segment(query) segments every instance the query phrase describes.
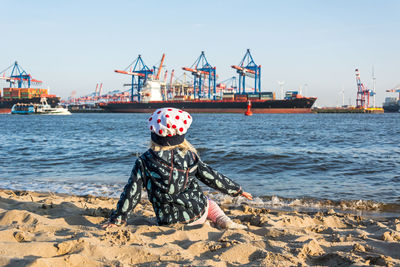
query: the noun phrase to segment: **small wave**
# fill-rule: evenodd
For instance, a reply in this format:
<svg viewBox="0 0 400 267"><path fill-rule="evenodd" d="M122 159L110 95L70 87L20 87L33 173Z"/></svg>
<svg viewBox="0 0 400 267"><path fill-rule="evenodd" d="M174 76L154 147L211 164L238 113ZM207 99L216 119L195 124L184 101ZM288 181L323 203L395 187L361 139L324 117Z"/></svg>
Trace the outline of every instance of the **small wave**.
<svg viewBox="0 0 400 267"><path fill-rule="evenodd" d="M270 196L256 197L251 201L248 200L242 197L236 198L213 192L215 193L211 193L213 197L222 203L227 204L238 205L244 202L251 206L287 211L291 210L311 212L322 211L326 211L333 208L336 211L348 213L353 213L359 215L386 217L398 216L400 212L400 204L396 203L385 203L368 200L345 200L335 201L326 199L304 198L287 198L275 196Z"/></svg>

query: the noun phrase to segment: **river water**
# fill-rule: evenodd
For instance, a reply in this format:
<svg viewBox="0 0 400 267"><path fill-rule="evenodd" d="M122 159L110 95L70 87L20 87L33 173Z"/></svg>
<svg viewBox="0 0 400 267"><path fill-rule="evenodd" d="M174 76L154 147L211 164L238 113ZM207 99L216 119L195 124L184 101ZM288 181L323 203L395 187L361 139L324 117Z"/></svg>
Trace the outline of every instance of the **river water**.
<svg viewBox="0 0 400 267"><path fill-rule="evenodd" d="M256 200L271 204L293 204L306 206L329 205L362 209L378 209L398 212L400 205L400 114L256 114L249 118L242 114L192 114L194 119L186 138L197 148L203 161L242 185L244 189L257 196ZM62 193L103 195L118 197L129 176L133 164L137 157L147 149L149 141L147 122L148 114L120 114L100 113L96 114L73 114L69 116L32 116L0 115L0 188L58 192Z"/></svg>

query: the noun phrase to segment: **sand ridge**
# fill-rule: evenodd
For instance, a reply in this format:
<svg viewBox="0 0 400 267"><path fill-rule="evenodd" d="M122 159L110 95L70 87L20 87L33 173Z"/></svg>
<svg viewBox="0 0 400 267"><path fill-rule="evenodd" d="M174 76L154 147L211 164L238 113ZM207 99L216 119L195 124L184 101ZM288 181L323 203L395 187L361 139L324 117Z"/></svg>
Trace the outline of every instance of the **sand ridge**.
<svg viewBox="0 0 400 267"><path fill-rule="evenodd" d="M0 190L0 266L197 266L366 266L370 265L393 266L400 266L400 218L371 219L350 214L337 213L333 210L326 212L283 212L253 207L246 204L236 205L221 205L226 213L237 222L249 225L249 230L221 230L208 223L201 226L188 227L184 225L156 226L151 204L144 200L136 207L126 226L104 230L99 227L116 204L117 199L112 198L88 196L75 196L59 194L4 190Z"/></svg>

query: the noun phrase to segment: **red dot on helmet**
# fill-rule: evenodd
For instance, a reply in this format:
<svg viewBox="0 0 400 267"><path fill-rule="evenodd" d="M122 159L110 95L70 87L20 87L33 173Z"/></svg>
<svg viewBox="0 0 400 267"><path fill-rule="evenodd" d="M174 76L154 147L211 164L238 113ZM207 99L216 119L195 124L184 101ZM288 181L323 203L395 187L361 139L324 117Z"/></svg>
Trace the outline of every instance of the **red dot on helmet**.
<svg viewBox="0 0 400 267"><path fill-rule="evenodd" d="M158 111L157 114L160 114L161 112L162 111Z"/></svg>
<svg viewBox="0 0 400 267"><path fill-rule="evenodd" d="M166 116L168 119L170 117L167 113Z"/></svg>
<svg viewBox="0 0 400 267"><path fill-rule="evenodd" d="M183 132L184 129L182 127L178 130L181 132Z"/></svg>
<svg viewBox="0 0 400 267"><path fill-rule="evenodd" d="M185 120L182 122L185 124L187 124L187 121Z"/></svg>
<svg viewBox="0 0 400 267"><path fill-rule="evenodd" d="M152 117L150 117L149 120L150 122L152 119Z"/></svg>
<svg viewBox="0 0 400 267"><path fill-rule="evenodd" d="M177 116L174 118L178 120L179 118L179 116Z"/></svg>
<svg viewBox="0 0 400 267"><path fill-rule="evenodd" d="M158 118L157 123L160 123L162 121L159 119Z"/></svg>
<svg viewBox="0 0 400 267"><path fill-rule="evenodd" d="M173 127L175 130L176 126L177 125L172 125L172 129Z"/></svg>
<svg viewBox="0 0 400 267"><path fill-rule="evenodd" d="M164 132L161 130L159 130L159 134L162 134Z"/></svg>

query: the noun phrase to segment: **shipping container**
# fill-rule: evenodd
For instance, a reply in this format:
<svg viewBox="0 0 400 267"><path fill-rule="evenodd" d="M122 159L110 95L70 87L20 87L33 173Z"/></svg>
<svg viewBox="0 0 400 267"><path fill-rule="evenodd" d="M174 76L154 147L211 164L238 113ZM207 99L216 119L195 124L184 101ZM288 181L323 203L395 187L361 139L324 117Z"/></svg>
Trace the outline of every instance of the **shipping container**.
<svg viewBox="0 0 400 267"><path fill-rule="evenodd" d="M237 100L244 101L242 100L247 100L247 94L242 95L240 94L235 94L235 95L234 99Z"/></svg>
<svg viewBox="0 0 400 267"><path fill-rule="evenodd" d="M275 92L261 92L260 95L260 99L263 100L275 100Z"/></svg>
<svg viewBox="0 0 400 267"><path fill-rule="evenodd" d="M258 93L250 93L247 95L248 99L252 100L251 99L253 100L256 99L260 99L260 94Z"/></svg>

